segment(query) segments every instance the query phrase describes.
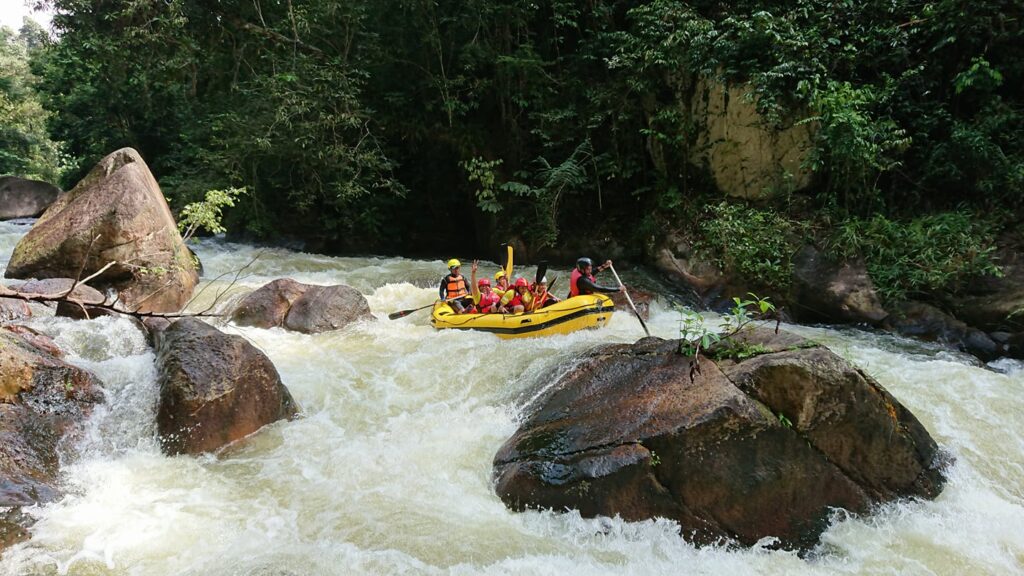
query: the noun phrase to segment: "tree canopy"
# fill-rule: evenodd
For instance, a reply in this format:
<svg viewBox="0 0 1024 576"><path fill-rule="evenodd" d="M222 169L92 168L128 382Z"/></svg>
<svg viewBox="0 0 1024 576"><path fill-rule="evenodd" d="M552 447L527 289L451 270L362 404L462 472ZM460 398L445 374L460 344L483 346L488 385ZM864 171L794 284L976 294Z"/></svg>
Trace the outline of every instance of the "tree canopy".
<svg viewBox="0 0 1024 576"><path fill-rule="evenodd" d="M689 103L701 78L745 88L767 126L793 121L814 124L815 143L805 166L814 174L810 187L756 207L832 223L881 215L894 221L942 211L976 209L992 214L1019 209L1024 199L1024 7L1014 0L951 2L811 0L781 1L489 0L244 0L139 2L131 0L48 0L58 40L36 48L4 40L31 57L54 140L64 142L75 165L65 175L70 183L102 155L127 144L141 150L177 207L202 198L209 189L246 188L227 224L261 237L299 235L317 249L415 253L471 249L518 235L537 251L586 234L614 235L635 246L646 246L667 228L685 226L722 201L696 151L701 120ZM2 146L4 157L30 158L31 144ZM3 81L0 98L17 97L17 82ZM7 172L32 172L25 163L4 165Z"/></svg>

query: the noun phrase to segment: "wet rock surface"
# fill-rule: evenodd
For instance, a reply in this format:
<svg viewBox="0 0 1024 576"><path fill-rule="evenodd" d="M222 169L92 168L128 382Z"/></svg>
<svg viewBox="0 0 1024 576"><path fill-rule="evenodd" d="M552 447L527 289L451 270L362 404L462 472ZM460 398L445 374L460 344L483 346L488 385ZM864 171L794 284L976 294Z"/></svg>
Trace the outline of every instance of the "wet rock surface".
<svg viewBox="0 0 1024 576"><path fill-rule="evenodd" d="M46 182L11 176L1 176L0 181L0 220L35 217L41 214L55 201L61 193L60 188Z"/></svg>
<svg viewBox="0 0 1024 576"><path fill-rule="evenodd" d="M112 288L118 292L120 305L127 309L143 312L177 312L188 301L198 280L195 265L178 232L175 222L158 184L138 152L127 147L108 155L73 189L60 197L42 216L16 246L5 273L8 278L61 278L89 276L113 261L117 263L89 283L101 289Z"/></svg>
<svg viewBox="0 0 1024 576"><path fill-rule="evenodd" d="M104 402L99 380L89 372L67 364L51 353L56 346L33 340L31 331L0 330L0 548L24 538L28 519L18 512L20 507L52 501L58 497L59 445L72 439L80 424L88 417L95 405Z"/></svg>
<svg viewBox="0 0 1024 576"><path fill-rule="evenodd" d="M793 257L793 278L789 309L794 319L804 322L850 323L876 325L888 316L869 276L863 262L832 262L813 246L805 246Z"/></svg>
<svg viewBox="0 0 1024 576"><path fill-rule="evenodd" d="M290 330L306 333L317 333L339 329L355 321L373 319L366 298L355 289L344 285L322 286L302 284L291 279L284 278L276 280L261 287L242 299L231 314L232 321L241 326L253 326L261 328L284 327Z"/></svg>
<svg viewBox="0 0 1024 576"><path fill-rule="evenodd" d="M942 488L940 451L923 426L878 383L831 352L795 336L759 328L738 339L743 350L757 352L754 357L736 362L722 346L708 351L719 360L702 357L691 381L691 358L679 353L679 342L648 338L634 345L604 346L580 360L528 409L530 415L494 457L496 492L510 508L578 509L584 516L618 515L630 521L661 517L679 521L684 537L700 544L728 538L750 546L766 536L777 537L783 547L807 549L816 543L834 508L864 513L877 503L904 496L934 498Z"/></svg>
<svg viewBox="0 0 1024 576"><path fill-rule="evenodd" d="M298 408L270 360L261 352L240 336L226 334L195 318L184 318L155 334L160 391L160 397L157 414L157 426L164 451L171 455L211 452L251 434L267 424L294 416Z"/></svg>

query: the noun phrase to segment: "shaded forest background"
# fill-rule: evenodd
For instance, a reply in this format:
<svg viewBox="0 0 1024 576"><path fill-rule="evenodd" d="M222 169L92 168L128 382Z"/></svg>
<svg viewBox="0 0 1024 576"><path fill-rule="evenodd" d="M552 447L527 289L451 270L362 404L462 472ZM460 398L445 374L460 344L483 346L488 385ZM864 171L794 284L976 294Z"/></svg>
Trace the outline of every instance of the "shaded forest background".
<svg viewBox="0 0 1024 576"><path fill-rule="evenodd" d="M587 249L643 261L669 236L686 238L716 261L771 286L786 281L791 251L808 239L841 256L863 255L879 288L888 297L949 286L997 267L990 257L999 234L1016 227L1024 200L1024 5L1019 0L751 1L462 0L50 0L38 2L55 10L53 36L28 22L20 31L0 31L0 171L73 185L98 159L121 146L135 147L146 158L173 206L179 209L212 189L245 188L226 224L233 233L264 240L296 239L317 252L493 257L497 243L515 237L531 258ZM807 125L812 145L799 163L807 178L797 187L782 173L777 184L741 198L716 184L703 150L714 144L701 137L704 119L692 102L711 86L738 87L767 131Z"/></svg>

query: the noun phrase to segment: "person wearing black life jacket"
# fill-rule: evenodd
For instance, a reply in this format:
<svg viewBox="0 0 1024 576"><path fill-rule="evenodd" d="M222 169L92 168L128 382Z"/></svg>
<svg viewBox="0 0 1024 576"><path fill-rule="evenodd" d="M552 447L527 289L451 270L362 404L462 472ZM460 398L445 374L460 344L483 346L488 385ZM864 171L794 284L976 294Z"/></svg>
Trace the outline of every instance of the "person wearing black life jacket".
<svg viewBox="0 0 1024 576"><path fill-rule="evenodd" d="M597 284L593 272L593 264L591 259L587 257L582 257L577 260L576 267L571 274L570 279L570 287L569 298L580 295L592 294L596 292L609 293L624 291L624 287L620 286L614 287L604 286ZM612 262L608 260L597 268L597 273L611 266Z"/></svg>
<svg viewBox="0 0 1024 576"><path fill-rule="evenodd" d="M461 264L459 260L452 258L447 263L449 270L449 274L442 279L439 288L439 295L441 300L449 300L449 304L455 312L461 314L471 310L474 304L471 294L469 281L465 277L461 275Z"/></svg>

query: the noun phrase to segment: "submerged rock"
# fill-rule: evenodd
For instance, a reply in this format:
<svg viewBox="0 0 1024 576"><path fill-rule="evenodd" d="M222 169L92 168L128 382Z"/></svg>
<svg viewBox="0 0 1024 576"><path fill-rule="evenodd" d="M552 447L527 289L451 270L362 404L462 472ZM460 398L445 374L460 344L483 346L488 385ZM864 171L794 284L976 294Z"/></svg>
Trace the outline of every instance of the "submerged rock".
<svg viewBox="0 0 1024 576"><path fill-rule="evenodd" d="M160 391L160 398L157 415L157 426L164 451L169 454L197 454L216 450L244 437L277 420L290 418L296 414L297 407L270 359L240 336L226 334L195 318L184 318L155 334Z"/></svg>
<svg viewBox="0 0 1024 576"><path fill-rule="evenodd" d="M748 360L734 361L724 343L708 352L721 360L701 357L691 380L691 357L679 354L679 342L648 338L633 345L613 345L597 349L560 377L493 459L497 493L510 508L578 509L584 516L619 515L628 521L662 517L678 521L685 538L701 544L728 538L750 546L765 537L776 537L784 547L807 548L816 543L835 508L864 513L874 504L901 496L936 497L943 485L938 447L917 419L875 381L828 350L791 335L758 329L736 340Z"/></svg>
<svg viewBox="0 0 1024 576"><path fill-rule="evenodd" d="M231 315L232 321L241 326L253 326L261 328L284 327L290 330L306 333L316 333L339 329L355 321L373 319L366 298L355 289L344 285L322 286L302 284L291 279L284 278L275 280L256 290L241 300Z"/></svg>
<svg viewBox="0 0 1024 576"><path fill-rule="evenodd" d="M645 290L628 287L629 295L640 317L645 320L649 319L651 302L655 301L655 295ZM633 314L629 302L624 294L619 292L609 294L617 309L631 315Z"/></svg>
<svg viewBox="0 0 1024 576"><path fill-rule="evenodd" d="M19 507L51 501L58 497L59 443L90 414L94 406L104 400L99 380L89 372L65 363L51 353L52 348L14 331L0 329L0 549L25 537L26 518L18 512Z"/></svg>
<svg viewBox="0 0 1024 576"><path fill-rule="evenodd" d="M35 217L43 213L61 194L60 188L46 182L21 178L13 176L1 176L0 181L0 220Z"/></svg>
<svg viewBox="0 0 1024 576"><path fill-rule="evenodd" d="M89 283L101 289L113 288L118 291L120 304L127 309L143 312L177 312L188 301L198 280L195 265L184 244L159 186L143 160L134 149L125 148L108 155L73 189L60 197L42 216L16 246L5 274L9 278L49 278L89 276L111 262L117 263Z"/></svg>

